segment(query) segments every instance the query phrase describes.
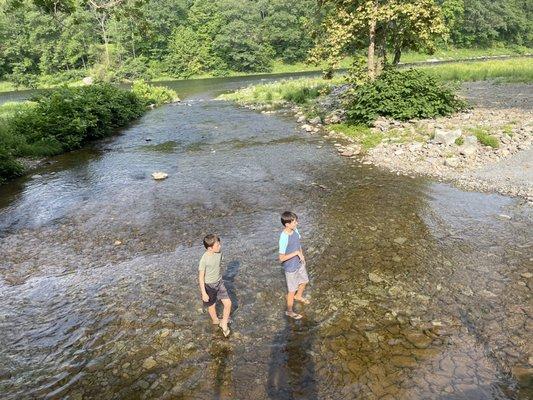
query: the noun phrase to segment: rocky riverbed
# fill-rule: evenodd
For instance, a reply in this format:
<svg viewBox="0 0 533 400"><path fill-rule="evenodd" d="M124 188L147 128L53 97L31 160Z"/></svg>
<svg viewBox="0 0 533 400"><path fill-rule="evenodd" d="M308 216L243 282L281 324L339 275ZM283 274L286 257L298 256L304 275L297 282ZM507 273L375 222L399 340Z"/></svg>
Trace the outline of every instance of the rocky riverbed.
<svg viewBox="0 0 533 400"><path fill-rule="evenodd" d="M327 114L323 120L319 117L307 118L299 107L291 107L298 121L306 132L325 132L326 136L339 143L338 150L341 155L384 168L390 171L405 175L425 175L438 180L452 182L468 190L491 191L513 196L519 196L533 202L533 85L519 84L497 84L489 82L464 83L460 93L474 106L470 110L442 118L404 122L379 118L371 129L372 134L379 137L377 146L365 151L361 147L359 141L336 131L335 125L344 119L341 97L347 87L343 86L334 89L331 95L317 101L318 111ZM495 148L484 144L480 137L491 136L497 143Z"/></svg>
<svg viewBox="0 0 533 400"><path fill-rule="evenodd" d="M211 99L218 93L250 82L225 80L207 82L180 104L168 105L150 112L123 133L85 149L55 157L32 177L24 177L3 186L0 198L0 395L5 400L34 399L170 399L310 399L451 399L526 400L532 397L533 361L531 357L532 208L510 197L465 191L421 177L398 175L348 157L338 157L336 147L319 134L303 132L292 116L266 115ZM292 209L298 214L310 276L310 305L297 307L305 317L297 322L284 317L285 280L276 258L280 211ZM203 251L201 237L211 230L221 234L225 264L224 278L234 306L229 340L212 326L198 296L196 264ZM157 182L150 177L154 171L165 171L167 179Z"/></svg>

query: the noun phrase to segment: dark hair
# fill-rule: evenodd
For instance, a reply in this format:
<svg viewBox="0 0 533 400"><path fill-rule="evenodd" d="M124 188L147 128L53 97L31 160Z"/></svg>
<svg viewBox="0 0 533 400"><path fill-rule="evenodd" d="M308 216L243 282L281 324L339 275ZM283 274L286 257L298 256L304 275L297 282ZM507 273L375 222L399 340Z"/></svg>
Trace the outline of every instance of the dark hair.
<svg viewBox="0 0 533 400"><path fill-rule="evenodd" d="M293 221L298 220L298 218L296 214L292 212L288 211L281 213L281 222L283 226Z"/></svg>
<svg viewBox="0 0 533 400"><path fill-rule="evenodd" d="M220 242L220 238L215 234L209 234L204 237L203 242L204 246L206 249L213 246L216 242Z"/></svg>

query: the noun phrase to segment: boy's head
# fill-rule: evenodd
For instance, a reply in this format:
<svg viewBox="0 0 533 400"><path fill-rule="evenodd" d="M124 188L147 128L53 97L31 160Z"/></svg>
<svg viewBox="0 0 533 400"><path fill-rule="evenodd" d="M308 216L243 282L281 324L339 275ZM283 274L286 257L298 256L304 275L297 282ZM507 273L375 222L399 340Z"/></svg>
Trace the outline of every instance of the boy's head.
<svg viewBox="0 0 533 400"><path fill-rule="evenodd" d="M281 213L281 222L284 227L292 229L295 229L296 226L298 221L298 218L296 214L292 212L288 211Z"/></svg>
<svg viewBox="0 0 533 400"><path fill-rule="evenodd" d="M210 250L216 252L220 251L221 246L220 242L220 238L215 234L209 234L204 237L203 241L204 247L208 250Z"/></svg>

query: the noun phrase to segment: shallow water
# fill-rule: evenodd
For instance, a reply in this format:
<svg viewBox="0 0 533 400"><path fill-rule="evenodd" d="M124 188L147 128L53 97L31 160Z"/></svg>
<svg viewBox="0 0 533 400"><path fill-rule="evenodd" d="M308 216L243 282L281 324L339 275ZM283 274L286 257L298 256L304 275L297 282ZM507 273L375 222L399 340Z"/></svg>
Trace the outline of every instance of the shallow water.
<svg viewBox="0 0 533 400"><path fill-rule="evenodd" d="M531 271L531 209L508 197L466 192L419 178L399 177L336 155L334 147L324 137L302 133L288 115L265 115L211 99L216 93L248 83L244 78L206 82L179 92L186 101L154 110L120 134L83 150L56 157L53 163L36 172L41 177L23 178L0 188L0 391L2 398L137 399L339 399L349 398L388 399L526 399L532 395L531 382L524 377L531 340L530 279L521 275ZM292 209L301 217L300 229L307 252L312 305L299 308L305 318L297 322L284 319L284 276L276 261L280 211ZM196 265L202 253L201 239L208 231L221 234L226 269L225 280L234 304L231 338L226 340L209 322L198 295ZM170 174L163 182L152 181L150 174L158 169Z"/></svg>

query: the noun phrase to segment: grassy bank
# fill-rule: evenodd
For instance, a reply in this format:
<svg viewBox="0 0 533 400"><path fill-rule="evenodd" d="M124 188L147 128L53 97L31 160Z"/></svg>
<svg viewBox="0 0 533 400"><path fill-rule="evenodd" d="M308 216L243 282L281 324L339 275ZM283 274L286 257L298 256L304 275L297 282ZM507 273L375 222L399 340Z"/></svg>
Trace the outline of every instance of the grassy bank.
<svg viewBox="0 0 533 400"><path fill-rule="evenodd" d="M418 67L433 76L446 81L468 81L495 80L499 82L516 82L529 83L533 82L533 58L518 58L520 59L498 60L454 63L431 66Z"/></svg>
<svg viewBox="0 0 533 400"><path fill-rule="evenodd" d="M272 83L253 85L231 93L221 95L219 99L234 101L244 104L272 104L282 102L291 102L297 104L302 104L317 97L322 94L328 91L331 85L341 83L345 80L341 75L331 80L325 80L321 78L288 79Z"/></svg>
<svg viewBox="0 0 533 400"><path fill-rule="evenodd" d="M131 92L108 84L99 84L75 88L61 88L43 94L33 102L7 103L0 107L0 183L6 180L21 175L24 171L17 158L39 158L55 155L80 148L86 143L112 134L116 129L126 125L143 114L149 105L167 103L177 98L176 93L164 88L153 87L142 82L134 84Z"/></svg>

